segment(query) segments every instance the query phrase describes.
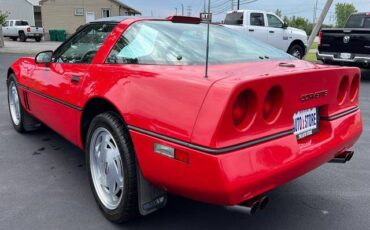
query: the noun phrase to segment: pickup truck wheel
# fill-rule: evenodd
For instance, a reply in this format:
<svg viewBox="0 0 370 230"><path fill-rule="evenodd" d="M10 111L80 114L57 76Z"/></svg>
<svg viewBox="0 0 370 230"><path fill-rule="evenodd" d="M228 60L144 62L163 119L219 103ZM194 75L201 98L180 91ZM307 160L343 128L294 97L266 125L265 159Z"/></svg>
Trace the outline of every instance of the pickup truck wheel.
<svg viewBox="0 0 370 230"><path fill-rule="evenodd" d="M18 37L11 37L11 38L13 41L17 41Z"/></svg>
<svg viewBox="0 0 370 230"><path fill-rule="evenodd" d="M42 124L24 110L20 101L20 98L18 88L16 83L15 76L11 74L8 81L8 102L10 115L13 126L18 132L23 133L37 130L41 125Z"/></svg>
<svg viewBox="0 0 370 230"><path fill-rule="evenodd" d="M41 42L41 37L36 37L35 40L37 42Z"/></svg>
<svg viewBox="0 0 370 230"><path fill-rule="evenodd" d="M27 38L24 32L22 31L20 32L19 33L19 38L21 42L26 42L27 40Z"/></svg>
<svg viewBox="0 0 370 230"><path fill-rule="evenodd" d="M304 56L304 47L303 49L301 45L300 45L296 44L292 46L291 47L288 52L291 55L299 59L302 59Z"/></svg>
<svg viewBox="0 0 370 230"><path fill-rule="evenodd" d="M90 185L96 200L100 209L108 220L117 223L123 223L139 215L138 206L137 176L136 171L136 159L134 149L127 128L119 116L112 112L108 112L96 116L91 123L87 136L86 151L86 159L88 170Z"/></svg>

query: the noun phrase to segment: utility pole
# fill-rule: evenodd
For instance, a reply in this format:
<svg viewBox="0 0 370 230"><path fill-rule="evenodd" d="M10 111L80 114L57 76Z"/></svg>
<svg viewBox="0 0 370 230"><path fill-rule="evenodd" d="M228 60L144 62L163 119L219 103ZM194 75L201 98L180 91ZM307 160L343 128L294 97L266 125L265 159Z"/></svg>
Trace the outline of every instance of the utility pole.
<svg viewBox="0 0 370 230"><path fill-rule="evenodd" d="M315 26L317 18L318 3L318 0L315 0L313 12L313 26Z"/></svg>
<svg viewBox="0 0 370 230"><path fill-rule="evenodd" d="M177 17L177 15L178 10L176 6L175 8L174 8L176 12L175 14Z"/></svg>
<svg viewBox="0 0 370 230"><path fill-rule="evenodd" d="M327 1L321 14L316 25L315 25L311 34L309 38L308 44L307 51L309 51L319 31L322 26L323 23L334 0L327 0Z"/></svg>
<svg viewBox="0 0 370 230"><path fill-rule="evenodd" d="M184 4L181 4L182 10L182 16L184 16Z"/></svg>
<svg viewBox="0 0 370 230"><path fill-rule="evenodd" d="M187 16L190 16L188 17L192 16L192 7L190 4L187 8Z"/></svg>
<svg viewBox="0 0 370 230"><path fill-rule="evenodd" d="M240 0L238 0L237 5L237 10L241 9L240 8Z"/></svg>
<svg viewBox="0 0 370 230"><path fill-rule="evenodd" d="M208 15L207 32L207 36L206 53L206 61L205 74L205 78L206 78L210 77L208 76L209 60L209 49L210 33L210 25L212 20L211 11L211 0L208 0Z"/></svg>
<svg viewBox="0 0 370 230"><path fill-rule="evenodd" d="M1 25L0 27L0 47L4 47L4 39Z"/></svg>
<svg viewBox="0 0 370 230"><path fill-rule="evenodd" d="M234 0L231 0L231 9L233 12L234 8Z"/></svg>
<svg viewBox="0 0 370 230"><path fill-rule="evenodd" d="M206 13L206 0L204 0L204 11L202 12Z"/></svg>

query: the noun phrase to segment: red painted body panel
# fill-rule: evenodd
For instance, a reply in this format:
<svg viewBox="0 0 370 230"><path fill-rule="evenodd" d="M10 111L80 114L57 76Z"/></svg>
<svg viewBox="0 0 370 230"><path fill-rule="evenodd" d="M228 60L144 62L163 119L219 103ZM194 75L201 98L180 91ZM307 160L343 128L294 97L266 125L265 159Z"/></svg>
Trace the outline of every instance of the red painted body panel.
<svg viewBox="0 0 370 230"><path fill-rule="evenodd" d="M361 116L359 112L333 121L322 121L320 133L298 142L294 134L248 148L221 155L210 155L132 131L131 133L138 156L139 164L144 176L153 183L174 193L194 199L220 205L235 205L275 188L310 171L332 159L342 151L351 147L362 133ZM153 152L153 143L161 143L189 153L190 159L189 164L167 158Z"/></svg>
<svg viewBox="0 0 370 230"><path fill-rule="evenodd" d="M105 59L116 42L129 25L140 20L130 19L119 24L109 36L96 55L91 65L53 63L48 66L35 64L34 60L30 58L19 59L12 67L18 82L29 94L30 113L78 146L84 148L81 133L81 121L84 108L91 99L100 98L114 105L128 125L181 141L213 149L217 149L236 145L293 129L293 113L318 106L321 117L331 117L358 106L358 95L351 101L347 96L343 104L338 105L337 98L339 86L342 79L347 76L350 82L361 74L357 68L343 68L319 66L302 61L289 61L295 68L283 67L276 61L263 61L215 66L211 65L209 71L209 78L204 78L204 66L117 65L105 64ZM236 204L274 188L305 173L326 162L354 144L362 132L362 122L359 110L331 121L321 121L319 133L300 141L292 134L245 148L218 155L213 155L130 130L140 167L147 180L169 191L191 198L217 204ZM235 99L246 89L253 90L257 99L257 112L254 122L247 130L239 131L232 125L231 112ZM282 111L276 121L268 123L262 117L263 102L268 92L274 86L279 86L283 90ZM184 151L190 155L190 162L187 164L153 153L153 143L162 143ZM328 91L327 96L301 102L302 95L318 92L324 90ZM72 76L80 76L80 83L71 82Z"/></svg>

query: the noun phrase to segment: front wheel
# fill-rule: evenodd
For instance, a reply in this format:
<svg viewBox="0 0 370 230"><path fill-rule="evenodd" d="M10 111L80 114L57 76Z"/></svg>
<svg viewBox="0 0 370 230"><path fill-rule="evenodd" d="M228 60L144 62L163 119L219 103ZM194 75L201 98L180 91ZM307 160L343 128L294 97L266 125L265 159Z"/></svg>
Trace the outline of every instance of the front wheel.
<svg viewBox="0 0 370 230"><path fill-rule="evenodd" d="M125 222L137 216L138 216L138 198L137 185L136 162L135 154L131 140L127 129L123 122L118 115L112 112L108 112L96 116L91 123L88 133L86 147L86 160L88 169L90 184L92 191L100 209L106 218L113 222L120 223Z"/></svg>
<svg viewBox="0 0 370 230"><path fill-rule="evenodd" d="M13 126L18 132L23 133L25 132L37 130L40 126L41 124L34 118L24 110L21 104L19 93L16 82L15 77L12 73L9 77L8 84L8 103L10 115Z"/></svg>
<svg viewBox="0 0 370 230"><path fill-rule="evenodd" d="M303 59L305 53L304 52L304 48L300 45L296 44L294 45L289 49L288 53L293 56L299 59Z"/></svg>

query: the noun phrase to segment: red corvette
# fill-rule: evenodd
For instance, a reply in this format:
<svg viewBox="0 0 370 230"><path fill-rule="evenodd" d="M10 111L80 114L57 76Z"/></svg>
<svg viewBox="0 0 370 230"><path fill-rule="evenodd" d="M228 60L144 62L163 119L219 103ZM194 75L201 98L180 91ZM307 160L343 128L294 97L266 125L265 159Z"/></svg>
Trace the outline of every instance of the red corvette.
<svg viewBox="0 0 370 230"><path fill-rule="evenodd" d="M209 41L209 72L205 77L205 65L207 29L198 19L183 17L172 17L165 20L136 18L111 18L87 24L55 51L40 52L35 58L21 58L10 67L7 78L9 107L13 125L18 132L34 131L42 122L85 151L92 191L101 210L108 219L115 222L122 222L138 215L145 215L165 205L167 192L209 203L243 208L253 213L256 209L265 207L267 200L263 194L312 170L329 161L347 162L352 156L351 148L363 132L359 101L360 70L356 68L343 68L317 65L298 60L276 49L218 25L211 25Z"/></svg>

